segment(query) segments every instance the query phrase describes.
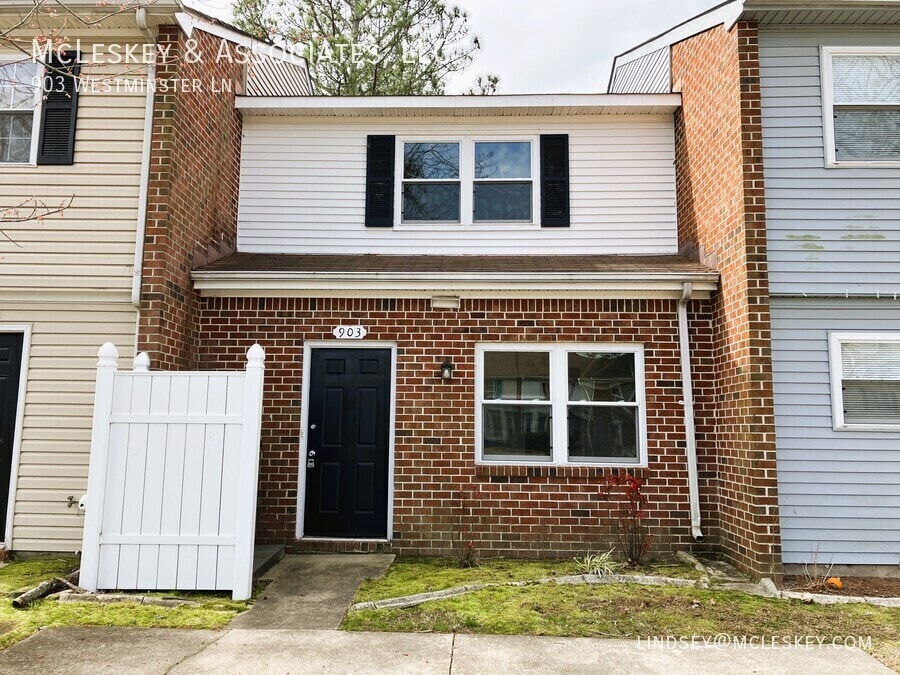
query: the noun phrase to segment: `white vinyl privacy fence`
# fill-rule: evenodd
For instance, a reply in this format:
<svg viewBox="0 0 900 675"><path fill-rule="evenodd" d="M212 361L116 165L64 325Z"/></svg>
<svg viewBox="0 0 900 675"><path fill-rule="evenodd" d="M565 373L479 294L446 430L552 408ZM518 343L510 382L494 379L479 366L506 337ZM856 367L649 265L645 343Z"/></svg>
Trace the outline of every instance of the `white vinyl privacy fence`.
<svg viewBox="0 0 900 675"><path fill-rule="evenodd" d="M147 354L137 355L132 372L117 372L118 350L110 343L105 343L99 354L84 530L80 585L91 592L104 589L231 590L234 599L247 599L251 593L264 366L264 350L257 344L248 350L246 372L150 372Z"/></svg>

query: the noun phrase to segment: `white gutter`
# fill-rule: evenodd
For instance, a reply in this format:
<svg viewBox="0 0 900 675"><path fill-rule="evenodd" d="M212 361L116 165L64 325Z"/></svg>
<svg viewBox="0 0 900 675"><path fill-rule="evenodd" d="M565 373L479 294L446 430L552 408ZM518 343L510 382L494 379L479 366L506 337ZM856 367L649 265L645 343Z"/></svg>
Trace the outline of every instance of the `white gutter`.
<svg viewBox="0 0 900 675"><path fill-rule="evenodd" d="M141 289L148 194L153 125L153 118L155 97L151 83L155 81L156 73L156 65L152 63L148 65L144 123L144 133L143 133L137 220L131 299L133 306L139 310L141 305Z"/></svg>
<svg viewBox="0 0 900 675"><path fill-rule="evenodd" d="M701 542L705 539L701 529L696 440L694 418L694 408L690 360L690 345L689 338L687 308L692 295L692 282L684 282L682 296L678 304L678 317L680 348L680 357L683 397L684 416L691 525L691 535L695 541Z"/></svg>

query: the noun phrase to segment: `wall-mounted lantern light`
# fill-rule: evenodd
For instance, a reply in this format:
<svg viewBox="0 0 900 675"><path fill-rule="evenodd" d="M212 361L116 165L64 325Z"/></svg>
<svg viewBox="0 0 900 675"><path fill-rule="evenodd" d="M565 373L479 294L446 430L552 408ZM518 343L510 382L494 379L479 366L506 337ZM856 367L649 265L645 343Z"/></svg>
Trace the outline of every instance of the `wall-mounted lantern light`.
<svg viewBox="0 0 900 675"><path fill-rule="evenodd" d="M449 358L445 358L445 359L441 365L440 376L443 381L449 381L452 377L452 373L454 369L454 365Z"/></svg>

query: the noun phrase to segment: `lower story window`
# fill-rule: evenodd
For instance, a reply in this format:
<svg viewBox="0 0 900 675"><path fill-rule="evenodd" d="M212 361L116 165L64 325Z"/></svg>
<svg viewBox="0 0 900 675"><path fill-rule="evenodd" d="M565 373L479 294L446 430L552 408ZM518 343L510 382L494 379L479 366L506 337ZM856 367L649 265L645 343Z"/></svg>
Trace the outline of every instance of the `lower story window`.
<svg viewBox="0 0 900 675"><path fill-rule="evenodd" d="M833 416L835 429L870 428L900 429L900 333L831 333L830 338L830 348Z"/></svg>
<svg viewBox="0 0 900 675"><path fill-rule="evenodd" d="M637 465L646 462L643 348L639 346L608 344L581 345L484 345L478 349L478 451L480 460L491 462L542 462L556 464L574 464Z"/></svg>

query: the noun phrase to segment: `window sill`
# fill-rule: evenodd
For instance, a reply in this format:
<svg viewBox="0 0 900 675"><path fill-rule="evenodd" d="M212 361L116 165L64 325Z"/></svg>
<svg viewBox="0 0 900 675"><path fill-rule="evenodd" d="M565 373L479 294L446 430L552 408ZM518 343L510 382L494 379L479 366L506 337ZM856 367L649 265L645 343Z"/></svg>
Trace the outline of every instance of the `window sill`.
<svg viewBox="0 0 900 675"><path fill-rule="evenodd" d="M900 433L900 424L885 424L881 425L873 424L854 424L852 425L837 425L833 426L833 430L837 432L889 432Z"/></svg>
<svg viewBox="0 0 900 675"><path fill-rule="evenodd" d="M481 221L483 222L463 223L435 222L436 223L395 223L392 228L397 231L410 230L414 231L419 230L436 231L457 232L462 229L475 229L483 231L490 231L495 228L500 231L520 227L526 229L540 229L540 224L533 222L507 221Z"/></svg>
<svg viewBox="0 0 900 675"><path fill-rule="evenodd" d="M36 168L40 166L35 163L31 162L25 163L16 163L8 162L10 163L0 162L0 168L14 168L18 169L29 168Z"/></svg>
<svg viewBox="0 0 900 675"><path fill-rule="evenodd" d="M573 478L597 478L617 472L630 472L641 477L647 469L646 465L580 465L568 464L564 465L554 464L492 464L476 463L475 472L477 476L497 478L519 478L542 477Z"/></svg>
<svg viewBox="0 0 900 675"><path fill-rule="evenodd" d="M900 168L900 161L885 161L873 160L871 161L852 161L842 162L832 161L826 163L826 169L848 169L857 168L862 169L885 168Z"/></svg>

